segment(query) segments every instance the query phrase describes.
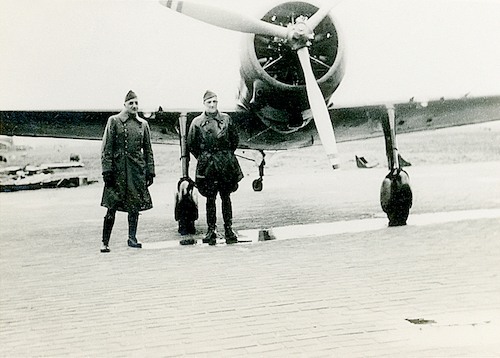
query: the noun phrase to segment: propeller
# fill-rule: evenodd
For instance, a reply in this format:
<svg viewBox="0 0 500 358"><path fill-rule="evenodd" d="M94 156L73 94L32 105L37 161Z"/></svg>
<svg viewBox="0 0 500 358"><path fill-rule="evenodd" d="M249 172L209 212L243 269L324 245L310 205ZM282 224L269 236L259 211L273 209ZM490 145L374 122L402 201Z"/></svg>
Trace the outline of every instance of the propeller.
<svg viewBox="0 0 500 358"><path fill-rule="evenodd" d="M314 36L313 31L329 13L333 7L343 0L334 0L321 8L309 19L299 16L294 23L284 27L276 25L224 9L217 8L210 5L172 0L166 1L160 0L160 3L170 9L190 17L215 26L235 31L260 35L273 36L286 39L291 48L296 51L304 74L308 99L319 135L333 169L339 168L338 151L331 121L323 95L312 70L311 61L308 47Z"/></svg>
<svg viewBox="0 0 500 358"><path fill-rule="evenodd" d="M205 4L168 0L170 1L160 0L160 4L165 6L170 9L183 14L187 16L212 25L231 30L246 33L250 33L262 35L275 36L282 38L287 38L288 34L288 29L284 27L268 23L257 19L224 9Z"/></svg>
<svg viewBox="0 0 500 358"><path fill-rule="evenodd" d="M322 20L329 14L331 10L343 0L339 0L335 1L330 2L326 5L320 8L311 18L307 20L308 26L313 30L317 27Z"/></svg>
<svg viewBox="0 0 500 358"><path fill-rule="evenodd" d="M331 121L325 101L320 88L315 79L312 69L310 61L309 51L307 47L303 47L297 50L297 54L305 76L306 90L313 117L322 143L333 169L339 169L339 164L338 151Z"/></svg>

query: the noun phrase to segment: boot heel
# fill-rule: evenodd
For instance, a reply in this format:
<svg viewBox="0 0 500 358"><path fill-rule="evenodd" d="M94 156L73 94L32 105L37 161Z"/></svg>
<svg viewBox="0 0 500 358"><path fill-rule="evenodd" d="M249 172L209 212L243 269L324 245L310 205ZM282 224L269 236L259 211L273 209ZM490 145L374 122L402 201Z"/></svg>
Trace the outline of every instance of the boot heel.
<svg viewBox="0 0 500 358"><path fill-rule="evenodd" d="M135 248L142 248L142 243L137 241L137 239L133 238L129 238L128 241L128 246Z"/></svg>

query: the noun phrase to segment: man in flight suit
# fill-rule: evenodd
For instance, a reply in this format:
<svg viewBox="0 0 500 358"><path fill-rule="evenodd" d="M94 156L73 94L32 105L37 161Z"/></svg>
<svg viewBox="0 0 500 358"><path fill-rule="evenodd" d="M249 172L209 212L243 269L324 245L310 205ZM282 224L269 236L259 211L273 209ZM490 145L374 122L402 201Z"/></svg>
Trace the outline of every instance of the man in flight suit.
<svg viewBox="0 0 500 358"><path fill-rule="evenodd" d="M217 236L216 231L216 197L219 192L221 198L226 244L232 244L237 242L237 237L232 228L232 206L230 194L237 190L239 181L244 177L234 152L238 145L239 135L229 115L218 111L218 104L217 95L211 91L207 91L202 98L206 110L192 121L187 138L187 147L197 160L196 175L195 182L200 194L206 197L206 210L208 230L203 242L215 245Z"/></svg>

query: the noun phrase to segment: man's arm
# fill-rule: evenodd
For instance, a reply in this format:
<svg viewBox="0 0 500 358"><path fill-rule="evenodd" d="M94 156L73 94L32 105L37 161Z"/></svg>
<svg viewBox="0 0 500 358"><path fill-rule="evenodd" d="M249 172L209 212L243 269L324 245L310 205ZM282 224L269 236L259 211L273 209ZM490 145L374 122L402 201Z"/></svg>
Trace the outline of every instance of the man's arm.
<svg viewBox="0 0 500 358"><path fill-rule="evenodd" d="M114 168L113 167L113 159L114 151L113 153L115 132L114 121L111 116L108 120L104 133L102 141L101 152L101 158L102 172L112 172Z"/></svg>
<svg viewBox="0 0 500 358"><path fill-rule="evenodd" d="M233 123L231 118L229 121L229 135L231 148L233 152L236 150L239 144L239 134L237 129L235 125Z"/></svg>
<svg viewBox="0 0 500 358"><path fill-rule="evenodd" d="M155 176L155 172L154 157L152 148L151 137L151 133L149 125L146 120L145 122L144 120L144 142L143 147L146 164L147 172L150 175Z"/></svg>

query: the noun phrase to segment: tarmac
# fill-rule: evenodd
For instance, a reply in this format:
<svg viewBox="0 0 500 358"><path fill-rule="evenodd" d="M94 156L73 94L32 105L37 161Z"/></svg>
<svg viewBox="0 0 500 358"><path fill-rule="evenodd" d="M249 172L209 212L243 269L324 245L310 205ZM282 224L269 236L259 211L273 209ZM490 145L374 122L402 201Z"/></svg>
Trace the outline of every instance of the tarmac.
<svg viewBox="0 0 500 358"><path fill-rule="evenodd" d="M244 179L239 191L233 195L236 229L244 243L225 245L222 237L216 246L201 244L204 229L204 203L201 199L196 246L180 246L173 213L174 179L151 186L155 208L140 215L139 233L145 248L135 249L126 246L126 215L119 212L111 241L111 253L99 253L104 208L98 207L103 184L74 188L49 189L27 192L3 193L0 197L1 220L0 281L0 357L21 357L500 357L500 161L409 167L415 199L407 226L389 227L376 199L386 168L341 171L332 185L330 172L304 173L285 179L277 172L266 177L264 192L252 193L249 178ZM265 230L273 240L258 241Z"/></svg>

